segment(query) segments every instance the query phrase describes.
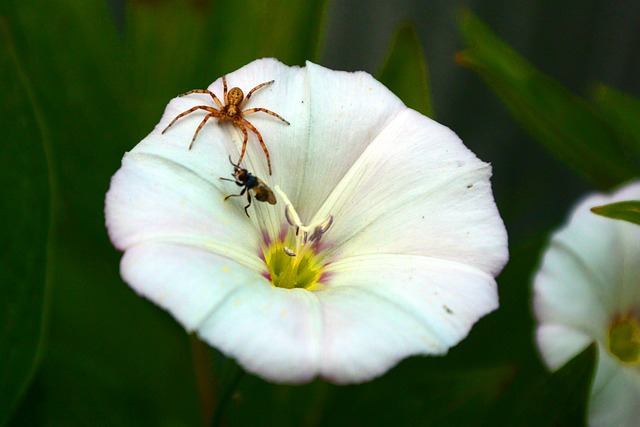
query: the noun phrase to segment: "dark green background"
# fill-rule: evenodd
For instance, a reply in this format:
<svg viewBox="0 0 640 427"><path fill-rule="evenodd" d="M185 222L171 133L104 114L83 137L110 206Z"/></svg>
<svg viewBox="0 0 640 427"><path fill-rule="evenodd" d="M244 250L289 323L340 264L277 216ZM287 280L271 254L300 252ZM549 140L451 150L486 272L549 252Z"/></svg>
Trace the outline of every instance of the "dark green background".
<svg viewBox="0 0 640 427"><path fill-rule="evenodd" d="M493 164L495 197L509 232L511 260L499 280L501 308L478 323L469 336L445 358L418 357L405 360L383 377L364 385L339 387L318 381L302 387L274 386L247 374L231 394L221 419L229 425L520 425L580 424L592 355L587 353L560 375L550 377L541 365L532 340L533 325L530 312L530 278L549 232L563 221L576 198L595 187L558 160L523 130L477 74L455 63L454 55L465 48L459 25L462 5L470 8L504 40L534 65L580 96L589 97L594 83L600 82L638 95L640 3L629 1L393 1L332 1L259 0L226 2L145 0L107 3L97 0L6 0L0 3L2 131L2 238L8 249L1 258L0 358L6 362L0 371L0 425L203 425L234 379L237 366L184 332L170 316L134 294L118 277L119 255L107 241L102 210L105 192L122 156L154 127L169 99L192 88L206 86L216 78L262 56L275 56L292 66L310 59L335 69L365 70L377 75L409 104L420 108L453 129L480 158ZM422 63L426 56L429 79L414 72ZM397 29L404 27L393 54L389 54ZM411 99L412 89L425 95L423 101Z"/></svg>

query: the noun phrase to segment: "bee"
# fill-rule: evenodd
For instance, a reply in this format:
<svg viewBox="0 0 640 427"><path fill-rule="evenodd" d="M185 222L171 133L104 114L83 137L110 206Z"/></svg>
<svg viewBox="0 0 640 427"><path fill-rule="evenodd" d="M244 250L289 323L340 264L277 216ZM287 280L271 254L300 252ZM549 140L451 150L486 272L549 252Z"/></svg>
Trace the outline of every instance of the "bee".
<svg viewBox="0 0 640 427"><path fill-rule="evenodd" d="M221 178L219 179L232 182L239 186L244 187L239 194L235 194L229 195L224 198L225 202L229 198L243 196L246 192L248 203L244 208L247 216L249 218L248 209L252 204L251 191L253 191L255 197L258 201L265 202L274 205L276 204L276 197L272 190L259 178L251 173L246 169L240 167L239 164L234 164L229 156L229 160L235 169L231 175L235 179Z"/></svg>

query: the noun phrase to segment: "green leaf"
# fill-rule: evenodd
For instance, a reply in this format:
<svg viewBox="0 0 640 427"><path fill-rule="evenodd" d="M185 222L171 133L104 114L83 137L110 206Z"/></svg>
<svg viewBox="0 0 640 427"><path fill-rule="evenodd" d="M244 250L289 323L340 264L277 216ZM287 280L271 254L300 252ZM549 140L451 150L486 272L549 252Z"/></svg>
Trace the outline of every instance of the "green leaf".
<svg viewBox="0 0 640 427"><path fill-rule="evenodd" d="M129 78L119 37L111 20L104 1L44 0L21 1L7 0L14 5L7 12L15 32L17 51L24 64L26 73L33 78L33 85L51 143L52 159L56 182L61 191L61 207L66 215L72 217L77 227L76 233L88 233L97 238L104 236L104 195L110 178L120 161L123 151L135 144L128 137L135 128L135 117L127 115L130 96L126 83Z"/></svg>
<svg viewBox="0 0 640 427"><path fill-rule="evenodd" d="M32 398L14 421L16 425L29 425L27 414L39 411L43 425L81 425L128 426L152 425L156 426L199 425L201 416L187 332L170 315L139 296L119 279L118 268L119 255L104 242L80 237L72 239L55 239L55 257L54 282L58 285L52 295L46 353L39 371L38 384L42 390L31 390ZM56 233L70 237L75 229L74 224L67 224Z"/></svg>
<svg viewBox="0 0 640 427"><path fill-rule="evenodd" d="M420 43L415 26L411 24L402 24L397 31L391 48L378 75L379 80L398 96L402 99L407 106L433 118L433 111L430 96L430 90L428 70L423 48Z"/></svg>
<svg viewBox="0 0 640 427"><path fill-rule="evenodd" d="M448 359L428 358L409 358L390 372L370 383L333 389L334 395L328 406L327 415L341 411L342 425L387 425L464 426L477 425L479 420L484 418L492 402L498 397L506 382L510 381L514 373L513 366L506 365L469 368L462 366L450 366Z"/></svg>
<svg viewBox="0 0 640 427"><path fill-rule="evenodd" d="M519 396L519 402L502 408L497 417L491 421L490 425L543 427L544 426L572 426L585 425L586 412L589 393L596 362L596 345L592 344L557 371L551 374L531 389L530 393Z"/></svg>
<svg viewBox="0 0 640 427"><path fill-rule="evenodd" d="M561 85L536 69L512 49L500 40L471 12L465 12L461 20L461 26L468 48L457 55L457 61L479 73L505 104L513 115L540 143L561 160L602 188L609 188L637 175L639 164L637 160L627 156L624 149L604 120L583 100L571 94Z"/></svg>
<svg viewBox="0 0 640 427"><path fill-rule="evenodd" d="M129 135L129 146L135 145L137 141L146 136L159 120L166 105L172 98L191 89L204 88L216 78L216 61L217 55L213 41L209 35L211 5L206 2L172 1L154 2L136 0L127 2L124 46L128 68L128 99L126 124L136 124L135 133Z"/></svg>
<svg viewBox="0 0 640 427"><path fill-rule="evenodd" d="M293 0L267 0L262 6L268 13L264 15L262 23L262 34L258 33L256 37L260 42L260 49L258 53L258 57L270 56L275 57L290 65L303 65L306 60L318 61L322 50L321 38L323 30L326 25L326 20L328 5L328 0L309 0L305 1Z"/></svg>
<svg viewBox="0 0 640 427"><path fill-rule="evenodd" d="M332 385L320 380L301 386L292 386L269 384L251 375L245 375L230 402L226 418L229 425L304 426L325 425L423 425L464 426L477 424L503 389L505 382L510 380L513 375L513 366L507 365L470 368L464 365L451 366L447 358L415 357L403 361L389 372L371 382L357 385L343 386Z"/></svg>
<svg viewBox="0 0 640 427"><path fill-rule="evenodd" d="M38 109L34 105L30 84L18 61L7 21L0 15L0 67L3 71L0 81L0 124L3 152L0 162L0 198L2 205L0 220L0 237L3 247L0 263L0 424L5 424L23 394L35 371L42 334L45 300L45 289L47 265L47 249L50 215L50 199L48 170Z"/></svg>
<svg viewBox="0 0 640 427"><path fill-rule="evenodd" d="M596 214L609 218L627 221L636 224L640 225L640 201L624 201L591 208L591 211Z"/></svg>
<svg viewBox="0 0 640 427"><path fill-rule="evenodd" d="M624 145L628 153L636 159L640 159L640 99L634 97L630 95L617 91L605 85L598 85L595 89L593 95L593 101L618 136L618 138Z"/></svg>
<svg viewBox="0 0 640 427"><path fill-rule="evenodd" d="M212 59L216 66L219 75L236 69L258 58L265 57L274 57L290 65L303 65L306 59L318 60L321 48L320 40L324 26L328 0L299 1L295 0L248 0L241 2L228 1L215 3L210 20L212 47L215 51L215 55Z"/></svg>

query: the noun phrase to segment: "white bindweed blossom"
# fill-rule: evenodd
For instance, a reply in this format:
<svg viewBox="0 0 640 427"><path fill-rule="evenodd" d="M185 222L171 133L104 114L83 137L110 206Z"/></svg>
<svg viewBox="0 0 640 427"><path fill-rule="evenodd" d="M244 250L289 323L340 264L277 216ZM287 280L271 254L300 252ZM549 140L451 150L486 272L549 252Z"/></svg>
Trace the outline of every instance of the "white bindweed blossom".
<svg viewBox="0 0 640 427"><path fill-rule="evenodd" d="M304 383L318 376L335 383L359 383L379 376L409 355L443 355L467 335L475 321L498 307L495 278L508 259L506 232L494 202L490 184L491 166L479 160L451 130L405 106L399 99L367 73L333 71L308 62L306 67L288 67L273 59L259 59L226 76L228 86L248 90L265 81L276 81L255 92L245 108L260 107L272 110L290 122L289 126L269 114L257 113L246 117L260 132L269 150L273 175L269 175L266 157L254 134L250 131L247 152L240 166L262 180L278 198L275 205L254 200L245 215L246 196L225 198L242 190L229 180L239 157L244 134L231 122L208 121L189 150L191 138L206 112L195 112L184 117L161 133L178 114L197 105L215 105L208 94L193 94L172 99L157 127L124 158L106 197L106 223L112 243L124 253L120 274L134 290L170 312L185 327L253 373L277 383ZM208 88L220 98L224 89L220 78Z"/></svg>
<svg viewBox="0 0 640 427"><path fill-rule="evenodd" d="M536 334L537 342L545 363L552 371L559 368L593 342L598 344L598 360L589 405L589 426L640 426L640 226L628 222L601 217L591 212L590 208L620 201L640 199L640 181L626 185L611 195L593 194L581 201L573 211L568 223L553 236L534 280L534 308L538 323Z"/></svg>

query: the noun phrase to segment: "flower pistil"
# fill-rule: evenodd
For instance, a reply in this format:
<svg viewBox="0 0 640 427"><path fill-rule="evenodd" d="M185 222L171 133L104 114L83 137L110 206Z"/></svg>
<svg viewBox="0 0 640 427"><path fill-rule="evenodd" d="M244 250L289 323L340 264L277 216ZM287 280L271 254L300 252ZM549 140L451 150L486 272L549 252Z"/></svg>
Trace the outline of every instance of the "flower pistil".
<svg viewBox="0 0 640 427"><path fill-rule="evenodd" d="M611 354L623 363L628 364L640 364L640 325L638 321L634 316L620 316L612 322L609 327L608 340L608 348Z"/></svg>

